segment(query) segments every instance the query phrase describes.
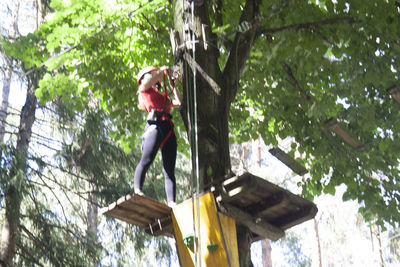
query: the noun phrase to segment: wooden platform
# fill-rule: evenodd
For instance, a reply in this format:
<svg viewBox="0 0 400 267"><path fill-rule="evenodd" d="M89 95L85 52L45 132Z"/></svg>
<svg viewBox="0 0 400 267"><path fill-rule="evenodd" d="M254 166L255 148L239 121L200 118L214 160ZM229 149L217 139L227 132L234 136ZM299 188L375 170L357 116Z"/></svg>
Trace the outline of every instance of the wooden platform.
<svg viewBox="0 0 400 267"><path fill-rule="evenodd" d="M107 216L112 217L143 228L146 232L154 236L163 235L173 237L173 231L171 215L172 209L167 205L146 196L141 196L133 194L131 195L127 195L122 197L107 207L101 209L99 212Z"/></svg>
<svg viewBox="0 0 400 267"><path fill-rule="evenodd" d="M284 235L284 230L299 224L310 219L314 218L317 212L317 208L315 204L259 177L254 176L249 173L248 173L225 180L219 187L217 185L215 194L221 211L227 214L235 219L237 223L247 226L252 232L254 241L267 238L275 241Z"/></svg>
<svg viewBox="0 0 400 267"><path fill-rule="evenodd" d="M253 175L248 172L242 175L230 178L215 186L214 194L218 208L223 213L233 218L237 224L246 226L252 233L252 241L268 238L272 240L277 240L284 236L284 231L289 228L308 220L314 218L317 212L317 208L315 204L259 177ZM172 215L171 215L172 209L166 205L148 197L136 195L127 195L99 211L103 214L143 228L148 233L155 236L162 235L173 237ZM185 204L182 203L177 206Z"/></svg>

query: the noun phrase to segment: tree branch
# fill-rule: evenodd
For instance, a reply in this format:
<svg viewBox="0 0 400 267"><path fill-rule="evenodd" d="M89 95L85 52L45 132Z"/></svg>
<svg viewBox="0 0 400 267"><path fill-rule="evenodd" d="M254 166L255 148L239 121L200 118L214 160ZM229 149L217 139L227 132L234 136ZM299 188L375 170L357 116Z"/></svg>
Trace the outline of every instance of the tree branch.
<svg viewBox="0 0 400 267"><path fill-rule="evenodd" d="M291 69L286 63L287 62L281 61L281 64L283 68L289 77L292 82L292 83L297 90L298 90L300 94L305 100L310 102L314 100L313 99L311 96L307 95L305 91L301 88L297 80L294 76Z"/></svg>
<svg viewBox="0 0 400 267"><path fill-rule="evenodd" d="M259 29L258 34L270 35L271 34L281 32L287 30L295 30L306 29L315 30L317 27L339 23L344 23L353 24L359 22L354 19L355 18L349 17L345 17L341 18L333 18L315 22L303 23L294 24L281 27L277 28L267 29Z"/></svg>
<svg viewBox="0 0 400 267"><path fill-rule="evenodd" d="M227 94L227 104L233 101L237 93L239 86L239 80L245 64L256 36L257 31L255 27L251 27L250 29L244 32L237 31L235 36L233 45L230 51L230 54L223 72L223 78L226 83L226 88L229 88ZM259 15L259 6L261 5L261 1L257 0L248 0L246 4L241 15L239 25L245 21L253 21L253 19Z"/></svg>

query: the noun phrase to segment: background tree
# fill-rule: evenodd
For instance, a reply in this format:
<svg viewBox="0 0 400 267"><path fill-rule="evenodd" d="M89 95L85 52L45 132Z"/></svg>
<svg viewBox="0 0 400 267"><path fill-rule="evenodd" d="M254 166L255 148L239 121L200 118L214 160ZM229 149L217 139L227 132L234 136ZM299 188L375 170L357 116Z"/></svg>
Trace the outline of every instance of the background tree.
<svg viewBox="0 0 400 267"><path fill-rule="evenodd" d="M304 195L310 196L326 193L334 193L337 185L344 184L348 187L343 199L357 199L362 205L361 211L367 220L377 217L377 223L383 225L384 221L395 225L399 220L398 155L399 143L398 104L386 90L396 85L399 65L397 57L399 50L399 11L395 1L302 1L194 1L191 9L188 2L177 0L163 8L164 2L132 3L128 1L114 3L87 0L83 1L53 1L51 6L55 11L50 19L34 34L12 45L3 44L8 55L23 60L27 69L36 66L46 67L47 72L40 81L36 96L44 102L58 95L78 111L85 105L89 92L100 99L101 106L110 113L116 131L113 135L127 152L136 145L139 125L143 123L143 116L136 108L136 87L134 75L140 68L150 64L161 65L172 64L168 29L173 29L180 36L178 46L185 41L184 27L198 41L194 58L190 50L183 50L182 81L185 102L181 114L188 133L192 133L193 121L187 111L193 100L193 68L197 69L196 81L197 95L199 167L201 189L206 191L210 184L222 178L233 175L229 155L229 139L245 140L259 132L267 144L277 145L279 138L294 137L289 155L295 156L297 151L302 157L297 159L309 169L310 175L301 182ZM249 246L244 228L240 228L239 236L241 265L249 265ZM182 139L183 126L178 123L177 128Z"/></svg>
<svg viewBox="0 0 400 267"><path fill-rule="evenodd" d="M11 62L12 58L8 57L5 57L4 73L5 75L3 80L2 95L2 100L0 112L0 142L4 142L6 120L8 109L8 101L12 76ZM17 36L18 32L18 22L19 2L17 1L14 6L10 9L12 19L11 21L12 25L10 33L6 34L10 37L9 38L13 39ZM0 150L0 156L1 154L1 148ZM1 29L4 30L6 29Z"/></svg>

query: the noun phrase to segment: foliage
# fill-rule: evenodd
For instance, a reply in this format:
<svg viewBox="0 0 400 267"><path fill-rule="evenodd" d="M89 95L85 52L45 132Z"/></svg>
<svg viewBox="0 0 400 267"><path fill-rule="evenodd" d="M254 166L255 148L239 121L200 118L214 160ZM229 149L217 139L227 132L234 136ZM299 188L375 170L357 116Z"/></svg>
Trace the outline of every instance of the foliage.
<svg viewBox="0 0 400 267"><path fill-rule="evenodd" d="M351 1L319 1L320 6L304 2L289 5L285 10L263 22L265 36L258 39L253 48L242 79L243 90L238 95L231 111L231 124L239 140L246 140L257 132L261 132L266 144L278 145L277 138L294 137L296 141L289 152L293 157L296 151L302 155L299 161L306 165L310 171L310 177L306 177L303 184L304 194L310 197L322 193L335 193L335 186L343 183L347 185L347 193L343 196L344 200L357 199L364 206L361 210L366 219L372 219L375 213L380 215L380 225L384 219L394 225L399 219L399 188L395 185L399 182L398 131L398 114L399 106L385 90L398 80L398 64L397 55L399 30L398 23L399 14L393 0L386 3ZM363 151L356 151L348 145L338 136L325 129L324 124L329 118L337 118L365 147ZM297 86L304 90L311 100L305 99L299 92ZM326 25L321 22L335 21ZM290 73L284 66L290 66ZM282 31L285 26L290 28Z"/></svg>
<svg viewBox="0 0 400 267"><path fill-rule="evenodd" d="M308 1L275 1L262 1L260 16L253 21L258 33L240 80L240 88L230 109L230 132L233 140L244 141L260 133L267 144L278 145L278 138L295 137L290 153L308 168L310 173L301 183L304 195L311 197L324 192L334 194L336 185L345 184L348 188L342 199L356 199L364 206L361 210L366 219L377 218L380 225L385 221L393 225L400 221L399 155L399 104L385 91L391 86L397 84L399 67L399 13L395 0L379 1L344 0ZM3 43L6 54L23 60L26 68L45 65L47 73L41 81L36 94L43 103L58 95L67 103L79 111L88 104L89 95L99 98L102 108L110 113L113 130L110 134L126 152L136 147L141 133L138 129L145 119L136 107L136 90L135 73L145 65L172 65L168 29L173 25L170 5L158 12L161 2L71 0L67 2L54 0L51 7L55 10L38 31L15 42ZM210 1L210 7L221 12L222 18L215 13L210 16L211 27L218 38L219 60L220 67L225 69L228 56L236 52L230 50L243 9L244 1ZM333 117L363 144L363 148L357 151L344 142L342 138L325 127L325 122Z"/></svg>
<svg viewBox="0 0 400 267"><path fill-rule="evenodd" d="M306 256L302 250L302 246L301 241L294 233L290 232L288 232L283 238L279 240L277 245L283 246L286 251L283 252L287 260L287 264L291 266L311 266L311 264L310 260L307 255Z"/></svg>

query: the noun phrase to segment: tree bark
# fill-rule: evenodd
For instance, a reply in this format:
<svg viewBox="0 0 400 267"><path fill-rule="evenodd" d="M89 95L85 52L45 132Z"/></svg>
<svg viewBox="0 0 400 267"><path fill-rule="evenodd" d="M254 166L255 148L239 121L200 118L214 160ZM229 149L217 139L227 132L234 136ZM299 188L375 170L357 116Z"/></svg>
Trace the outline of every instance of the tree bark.
<svg viewBox="0 0 400 267"><path fill-rule="evenodd" d="M184 74L184 101L181 113L189 136L193 136L195 125L193 111L196 103L197 109L198 154L192 153L193 157L198 157L199 185L201 191L206 191L215 183L232 176L229 149L229 128L228 121L230 105L237 93L240 75L255 37L255 30L250 30L245 33L237 33L228 62L223 72L219 68L218 62L217 37L211 33L207 4L196 6L194 13L194 18L190 17L191 12L187 12L189 6L182 6L182 1L175 1L175 29L179 34L180 44L184 43L189 37L194 35L197 40L206 40L207 46L197 43L193 57L193 50L185 51ZM248 229L239 225L237 231L240 266L251 266L250 253L250 242L248 236ZM240 21L249 21L257 15L260 1L251 0L246 2ZM195 80L197 103L193 101L193 95L194 82ZM189 138L193 148L196 138ZM198 71L200 75L195 75L192 70ZM189 34L185 34L184 29L189 29ZM207 75L202 74L203 70Z"/></svg>
<svg viewBox="0 0 400 267"><path fill-rule="evenodd" d="M0 264L7 266L12 266L14 255L15 257L16 246L16 242L18 234L18 226L20 219L20 207L24 194L26 182L27 157L31 134L32 134L32 126L35 120L35 115L37 100L35 95L35 91L38 86L38 80L37 71L33 71L28 78L28 90L25 103L21 112L19 130L17 137L16 155L13 161L10 173L10 183L5 192L5 217L1 235L0 258Z"/></svg>
<svg viewBox="0 0 400 267"><path fill-rule="evenodd" d="M319 267L322 267L322 260L321 247L319 234L318 223L316 219L315 218L313 219L314 223L314 228L316 237L318 252L318 261Z"/></svg>
<svg viewBox="0 0 400 267"><path fill-rule="evenodd" d="M8 101L9 97L10 87L12 75L12 71L13 70L9 69L8 70L3 81L2 100L2 102L0 112L0 142L2 143L4 142L5 130L6 121L8 108L9 103ZM1 154L1 149L0 151L0 156Z"/></svg>
<svg viewBox="0 0 400 267"><path fill-rule="evenodd" d="M218 37L210 31L211 26L207 1L193 2L194 10L192 10L189 1L175 0L174 5L174 20L175 30L179 35L178 47L193 40L193 35L196 39L195 52L193 54L193 43L182 51L184 60L181 66L183 75L183 102L181 112L182 117L185 124L193 152L193 147L197 141L198 153L192 153L193 159L198 159L199 187L201 191L207 191L212 185L232 176L229 148L229 127L228 122L230 106L238 91L240 76L249 53L256 36L256 30L252 28L245 32L237 32L233 42L232 49L225 68L222 72L218 63L219 52L217 48ZM240 266L250 266L250 242L247 236L248 229L240 226L237 231L238 237ZM259 13L260 0L247 0L239 21L252 21ZM194 119L194 109L197 104L197 122ZM196 92L197 103L194 102L194 87ZM191 173L196 174L197 172L194 168ZM197 140L195 135L197 124Z"/></svg>
<svg viewBox="0 0 400 267"><path fill-rule="evenodd" d="M5 77L3 81L2 97L2 101L0 111L0 142L4 142L5 130L6 121L9 103L8 101L9 97L11 83L12 77L12 70L10 66L7 66L7 72L5 73ZM19 0L15 6L12 16L12 23L10 32L9 37L14 38L19 35L18 24L19 4L20 6ZM13 60L10 58L6 58L6 62L10 62ZM0 156L2 154L0 148Z"/></svg>
<svg viewBox="0 0 400 267"><path fill-rule="evenodd" d="M261 240L262 252L262 259L263 267L272 267L272 263L271 248L270 240L268 239L263 239L265 240Z"/></svg>

